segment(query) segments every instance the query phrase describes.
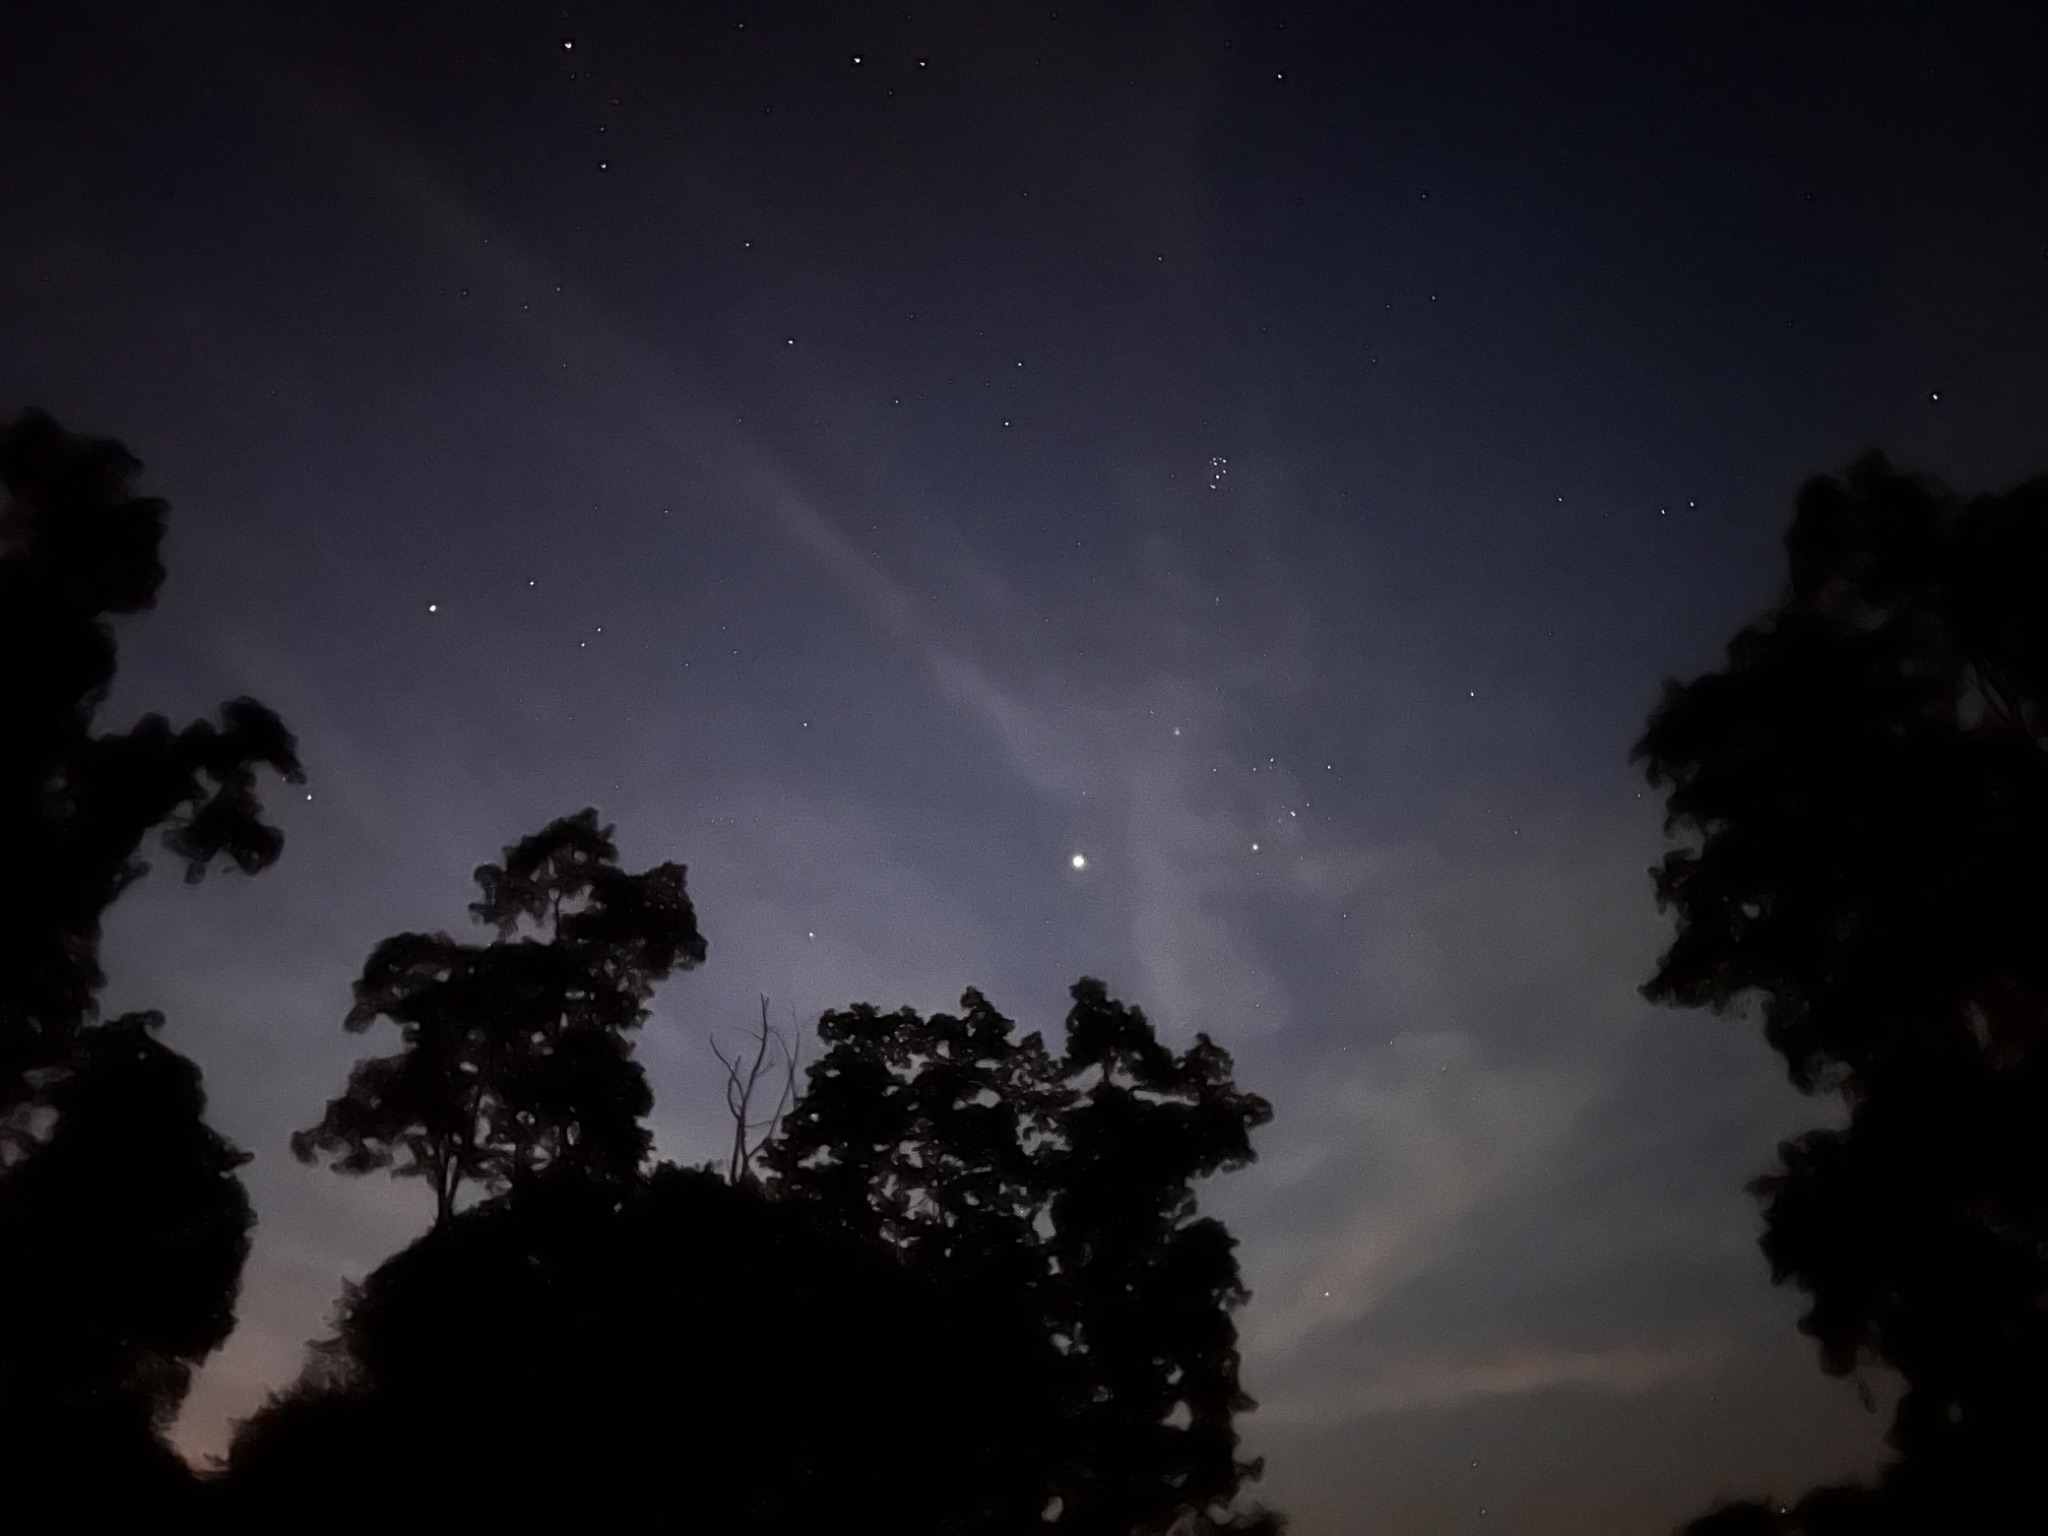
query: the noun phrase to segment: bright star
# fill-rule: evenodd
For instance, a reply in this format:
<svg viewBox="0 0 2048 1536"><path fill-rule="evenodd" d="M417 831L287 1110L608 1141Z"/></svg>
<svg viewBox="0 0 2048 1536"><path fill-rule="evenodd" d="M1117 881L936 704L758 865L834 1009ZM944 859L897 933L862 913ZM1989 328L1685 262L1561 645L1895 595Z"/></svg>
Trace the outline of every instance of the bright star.
<svg viewBox="0 0 2048 1536"><path fill-rule="evenodd" d="M1087 859L1082 853L1076 853L1071 856L1070 862L1071 868L1078 872L1087 868Z"/></svg>

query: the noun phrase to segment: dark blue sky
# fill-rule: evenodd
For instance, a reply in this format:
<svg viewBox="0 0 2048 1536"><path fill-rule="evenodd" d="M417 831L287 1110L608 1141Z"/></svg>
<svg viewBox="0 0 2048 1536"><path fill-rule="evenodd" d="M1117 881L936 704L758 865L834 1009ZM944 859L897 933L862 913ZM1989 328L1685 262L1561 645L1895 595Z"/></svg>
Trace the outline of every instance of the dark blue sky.
<svg viewBox="0 0 2048 1536"><path fill-rule="evenodd" d="M1226 5L350 4L26 5L0 49L0 400L129 440L174 508L165 601L128 628L113 719L255 692L299 731L313 796L283 804L288 855L259 881L140 887L112 925L114 1001L165 1007L250 1165L261 1222L236 1336L195 1391L180 1434L200 1452L294 1367L337 1292L423 1224L420 1193L299 1168L285 1152L363 1047L339 1029L355 967L387 932L460 925L472 867L555 814L596 803L635 862L686 860L712 958L664 991L644 1040L665 1154L715 1156L722 1121L707 1034L740 1029L761 992L803 1015L856 1000L941 1006L971 983L1032 1026L1054 1022L1073 977L1099 973L1177 1038L1208 1028L1277 1110L1258 1165L1210 1192L1244 1241L1249 1434L1302 1533L1659 1533L1718 1494L1790 1490L1870 1463L1880 1423L1818 1370L1756 1253L1744 1185L1781 1134L1813 1119L1748 1026L1653 1012L1635 994L1662 941L1645 874L1660 832L1626 755L1663 676L1699 670L1776 588L1779 535L1798 481L1873 447L1971 488L2048 470L2048 57L2035 5Z"/></svg>

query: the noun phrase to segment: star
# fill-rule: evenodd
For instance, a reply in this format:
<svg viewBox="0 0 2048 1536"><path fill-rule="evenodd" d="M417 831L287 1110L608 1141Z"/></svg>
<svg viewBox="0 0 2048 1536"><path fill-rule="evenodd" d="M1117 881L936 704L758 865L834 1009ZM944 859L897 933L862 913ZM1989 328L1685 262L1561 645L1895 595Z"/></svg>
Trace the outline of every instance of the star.
<svg viewBox="0 0 2048 1536"><path fill-rule="evenodd" d="M1070 857L1070 867L1077 872L1084 870L1087 866L1087 858L1082 854L1077 852Z"/></svg>

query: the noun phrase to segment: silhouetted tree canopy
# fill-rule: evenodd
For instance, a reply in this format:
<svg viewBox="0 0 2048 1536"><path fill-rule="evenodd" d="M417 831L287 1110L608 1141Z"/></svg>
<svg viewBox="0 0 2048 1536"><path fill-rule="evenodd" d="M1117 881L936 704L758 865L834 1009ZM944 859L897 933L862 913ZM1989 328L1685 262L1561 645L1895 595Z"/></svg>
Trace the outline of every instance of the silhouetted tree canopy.
<svg viewBox="0 0 2048 1536"><path fill-rule="evenodd" d="M376 946L356 983L346 1028L360 1033L382 1018L400 1027L400 1050L357 1063L344 1095L330 1102L321 1121L292 1140L303 1161L328 1156L340 1170L355 1175L383 1169L430 1182L440 1223L452 1217L465 1185L488 1197L552 1169L618 1182L643 1167L651 1144L641 1120L653 1101L628 1036L643 1023L652 989L675 970L692 968L706 956L680 864L663 863L635 876L620 870L611 831L587 808L507 847L502 865L483 864L474 874L482 894L469 911L498 934L486 944L463 943L444 934L399 933Z"/></svg>
<svg viewBox="0 0 2048 1536"><path fill-rule="evenodd" d="M360 1531L366 1524L457 1517L464 1528L687 1531L753 1536L855 1528L911 1533L981 1528L954 1519L1009 1374L981 1345L981 1322L942 1288L916 1279L886 1256L709 1173L666 1168L620 1189L555 1174L458 1214L381 1267L345 1298L338 1331L303 1384L242 1427L233 1452L230 1493L250 1528Z"/></svg>
<svg viewBox="0 0 2048 1536"><path fill-rule="evenodd" d="M1967 500L1872 457L1803 489L1787 542L1791 589L1777 608L1736 635L1722 669L1666 691L1637 750L1682 842L1655 872L1659 902L1676 914L1676 936L1646 991L1660 1001L1725 1010L1752 1003L1800 1089L1840 1096L1848 1122L1785 1142L1777 1169L1757 1182L1772 1273L1807 1292L1803 1324L1834 1374L1882 1363L1904 1377L1882 1500L1833 1489L1802 1504L1785 1531L1919 1529L2048 1530L2040 1454L2048 1439L2048 903L2048 481ZM1739 1520L1781 1518L1753 1505L1711 1517L1696 1530L1745 1530Z"/></svg>
<svg viewBox="0 0 2048 1536"><path fill-rule="evenodd" d="M155 1037L161 1016L131 1013L82 1033L67 1071L43 1097L54 1127L0 1183L0 1433L23 1472L78 1514L113 1480L164 1481L164 1456L153 1439L183 1399L194 1366L226 1341L253 1220L250 1204L234 1172L248 1158L204 1124L199 1070Z"/></svg>
<svg viewBox="0 0 2048 1536"><path fill-rule="evenodd" d="M1232 1087L1228 1057L1204 1038L1179 1055L1160 1045L1143 1016L1082 981L1058 1059L970 992L959 1017L857 1008L824 1016L809 1088L768 1146L766 1182L663 1167L648 1175L553 1158L450 1216L344 1296L335 1337L317 1346L303 1378L237 1431L221 1512L238 1525L357 1532L367 1520L459 1518L465 1524L779 1534L870 1527L910 1536L1278 1530L1278 1518L1231 1507L1250 1466L1236 1461L1232 1415L1243 1408L1231 1312L1244 1298L1228 1233L1194 1212L1193 1180L1250 1161L1249 1135L1268 1108Z"/></svg>
<svg viewBox="0 0 2048 1536"><path fill-rule="evenodd" d="M194 1366L225 1340L249 1239L250 1208L233 1170L245 1159L206 1125L198 1068L158 1040L159 1014L96 1021L103 914L148 867L139 850L152 830L195 880L218 858L254 873L276 859L282 837L262 819L255 786L260 767L299 781L294 742L272 712L245 697L223 706L219 720L176 728L150 714L123 733L95 733L95 717L113 682L116 658L111 618L149 609L165 575L158 555L167 504L132 490L139 462L115 441L77 437L33 410L0 427L0 870L0 1327L0 1463L9 1513L26 1518L58 1508L75 1521L116 1514L139 1499L168 1497L185 1483L183 1467L155 1436L181 1400Z"/></svg>
<svg viewBox="0 0 2048 1536"><path fill-rule="evenodd" d="M117 657L110 618L151 608L165 574L158 554L168 504L131 489L140 462L115 440L75 437L42 412L26 411L0 430L0 707L0 836L8 875L0 884L0 1160L25 1132L22 1114L34 1096L36 1075L61 1062L74 1034L90 1021L102 976L98 956L101 920L110 903L148 868L138 850L153 830L194 881L218 858L255 873L278 857L282 835L262 819L254 781L259 767L301 781L293 740L270 710L246 697L223 705L218 723L200 721L176 730L160 715L146 715L125 732L96 734L93 721L111 686Z"/></svg>
<svg viewBox="0 0 2048 1536"><path fill-rule="evenodd" d="M805 1095L788 1115L765 1157L777 1197L899 1256L910 1269L980 1298L978 1309L1041 1344L1028 1412L1051 1411L1021 1442L1045 1455L1044 1492L1056 1501L1050 1529L1094 1536L1160 1530L1185 1517L1253 1529L1271 1517L1232 1514L1229 1506L1257 1465L1237 1461L1234 1415L1253 1406L1239 1386L1234 1311L1245 1300L1231 1238L1220 1222L1195 1214L1194 1180L1251 1162L1250 1131L1271 1117L1265 1101L1234 1088L1229 1056L1204 1035L1179 1055L1162 1046L1142 1012L1110 998L1101 982L1085 979L1074 986L1063 1053L1053 1057L1036 1034L1020 1038L978 991L964 994L959 1015L882 1014L868 1006L823 1016Z"/></svg>

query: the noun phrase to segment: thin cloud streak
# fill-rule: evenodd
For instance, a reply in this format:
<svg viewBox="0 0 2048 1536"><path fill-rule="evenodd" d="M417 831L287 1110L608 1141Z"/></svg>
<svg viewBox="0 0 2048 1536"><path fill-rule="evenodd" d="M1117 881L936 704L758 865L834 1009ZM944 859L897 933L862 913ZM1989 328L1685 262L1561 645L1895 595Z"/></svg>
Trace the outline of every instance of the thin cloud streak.
<svg viewBox="0 0 2048 1536"><path fill-rule="evenodd" d="M1589 1075L1551 1070L1508 1071L1485 1063L1472 1039L1452 1032L1400 1035L1357 1070L1298 1108L1300 1145L1314 1150L1297 1162L1297 1176L1340 1198L1326 1225L1272 1243L1256 1267L1263 1303L1247 1318L1246 1348L1279 1369L1298 1356L1310 1367L1317 1347L1384 1305L1397 1291L1446 1263L1469 1236L1471 1216L1523 1180L1536 1177L1598 1091Z"/></svg>
<svg viewBox="0 0 2048 1536"><path fill-rule="evenodd" d="M1639 1395L1674 1382L1704 1379L1712 1374L1726 1353L1716 1344L1627 1345L1598 1349L1519 1347L1476 1358L1413 1356L1394 1361L1366 1380L1320 1393L1277 1397L1261 1404L1260 1419L1268 1425L1336 1425L1372 1415L1453 1409L1476 1400L1575 1389L1627 1396Z"/></svg>
<svg viewBox="0 0 2048 1536"><path fill-rule="evenodd" d="M964 710L1002 742L1013 729L1001 695L973 660L930 639L944 618L861 547L801 490L771 450L716 409L703 387L686 385L672 367L641 346L607 309L492 223L422 160L375 125L361 104L302 86L291 98L345 148L348 161L447 261L492 287L509 308L542 293L549 302L517 313L531 344L555 363L602 363L625 379L644 434L666 454L714 477L735 505L759 510L845 594L879 633L919 657L939 696Z"/></svg>

